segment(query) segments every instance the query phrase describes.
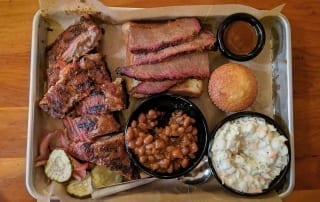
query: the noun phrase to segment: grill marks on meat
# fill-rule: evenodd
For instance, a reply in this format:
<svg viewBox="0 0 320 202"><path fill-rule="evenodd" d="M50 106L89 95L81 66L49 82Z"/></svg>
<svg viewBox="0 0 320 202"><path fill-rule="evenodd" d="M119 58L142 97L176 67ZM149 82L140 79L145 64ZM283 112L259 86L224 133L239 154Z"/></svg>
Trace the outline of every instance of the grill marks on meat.
<svg viewBox="0 0 320 202"><path fill-rule="evenodd" d="M127 105L126 99L127 101L126 94L124 88L123 79L119 78L116 79L112 83L110 82L103 82L100 86L96 88L98 94L94 94L87 97L79 103L77 107L76 108L76 112L78 115L85 114L103 114L109 112L119 111L124 109L128 106Z"/></svg>
<svg viewBox="0 0 320 202"><path fill-rule="evenodd" d="M79 101L85 97L89 95L90 91L94 88L94 80L88 76L88 70L80 70L78 63L68 64L63 70L63 73L59 72L61 77L57 83L53 86L51 86L40 102L39 105L43 110L49 113L52 117L57 118L63 118L68 111L73 107L74 103Z"/></svg>
<svg viewBox="0 0 320 202"><path fill-rule="evenodd" d="M107 105L107 109L110 111L119 111L125 109L127 106L127 100L126 93L124 89L124 80L121 78L116 78L112 83L108 82L104 82L101 87L101 90L105 96L105 100Z"/></svg>
<svg viewBox="0 0 320 202"><path fill-rule="evenodd" d="M107 71L107 66L103 56L99 53L94 53L96 54L88 54L83 56L80 60L79 65L82 69L86 69L93 70L88 72L89 73L89 77L94 78L96 84L101 84L107 81L111 81L110 73L111 72Z"/></svg>
<svg viewBox="0 0 320 202"><path fill-rule="evenodd" d="M47 57L48 67L47 71L48 83L48 88L55 84L58 80L60 70L62 70L68 62L69 62L80 57L96 47L101 37L101 31L98 25L91 20L89 16L84 16L79 23L71 26L66 29L55 41L47 50Z"/></svg>
<svg viewBox="0 0 320 202"><path fill-rule="evenodd" d="M48 91L40 102L39 105L43 110L49 113L52 117L57 118L63 118L68 111L78 102L89 95L91 91L95 89L95 85L101 83L105 82L109 82L110 78L106 71L105 65L100 54L85 55L79 62L74 62L67 65L64 69L60 71L59 78L55 85L50 87Z"/></svg>
<svg viewBox="0 0 320 202"><path fill-rule="evenodd" d="M128 179L136 179L140 177L137 168L133 165L124 148L124 138L122 133L107 139L101 139L97 140L97 138L103 135L110 135L120 130L120 125L110 112L113 111L118 111L126 108L126 98L121 77L112 82L110 72L107 71L106 64L102 55L98 53L94 54L86 54L96 47L101 36L101 29L87 16L81 19L81 22L66 29L52 45L48 48L46 57L48 62L47 77L48 75L48 91L39 103L41 108L54 118L64 118L69 111L77 106L76 113L77 117L72 118L68 117L63 120L65 127L68 132L68 139L61 135L61 143L68 152L72 156L79 160L107 166L112 170L119 172Z"/></svg>
<svg viewBox="0 0 320 202"><path fill-rule="evenodd" d="M106 166L112 170L119 172L129 180L137 179L140 177L138 169L134 166L129 157L125 149L124 140L124 135L125 134L121 133L105 139L98 139L95 143L85 142L73 142L70 146L69 150L70 154L76 158L81 160L90 162L98 165L102 165Z"/></svg>
<svg viewBox="0 0 320 202"><path fill-rule="evenodd" d="M131 180L139 178L139 173L137 169L133 164L130 159L125 149L124 140L124 134L122 133L117 135L116 135L109 138L108 139L100 140L92 144L93 154L94 152L94 157L93 162L98 165L102 165L106 166L112 170L114 171L118 171L128 179Z"/></svg>
<svg viewBox="0 0 320 202"><path fill-rule="evenodd" d="M208 31L203 31L197 36L193 39L184 43L179 44L175 46L170 46L157 52L149 52L145 54L133 54L132 56L133 64L137 65L142 64L144 64L160 62L167 58L174 56L197 51L201 51L212 48L216 40L216 39L212 33Z"/></svg>
<svg viewBox="0 0 320 202"><path fill-rule="evenodd" d="M173 46L186 41L196 35L200 32L201 28L199 21L195 18L182 18L174 20L158 23L139 23L129 22L123 26L126 26L129 32L128 39L128 46L129 50L133 53L140 53L156 51L160 50L169 46Z"/></svg>
<svg viewBox="0 0 320 202"><path fill-rule="evenodd" d="M99 95L92 95L87 97L79 103L77 107L76 108L76 112L78 115L85 114L103 114L108 112L107 104L105 100L105 96L101 94L97 94Z"/></svg>
<svg viewBox="0 0 320 202"><path fill-rule="evenodd" d="M183 79L192 78L204 79L209 77L209 61L207 53L191 53L193 54L188 54L181 57L177 57L158 63L153 64L137 65L133 65L124 67L120 67L116 69L116 73L140 80L145 81L151 81L174 80L179 80Z"/></svg>
<svg viewBox="0 0 320 202"><path fill-rule="evenodd" d="M121 125L117 122L112 114L106 114L104 115L84 115L79 117L73 118L68 117L63 121L65 126L67 129L69 137L72 141L85 141L89 139L90 140L99 136L112 133L119 131Z"/></svg>
<svg viewBox="0 0 320 202"><path fill-rule="evenodd" d="M135 93L139 94L150 95L160 93L165 91L177 84L183 81L181 80L166 80L164 81L155 81L151 82L147 81L141 82L135 87L132 89L130 93Z"/></svg>
<svg viewBox="0 0 320 202"><path fill-rule="evenodd" d="M93 153L93 148L91 147L92 143L91 142L87 142L81 141L79 142L73 142L69 145L68 150L69 154L70 154L77 159L80 160L88 162L92 162L94 158Z"/></svg>

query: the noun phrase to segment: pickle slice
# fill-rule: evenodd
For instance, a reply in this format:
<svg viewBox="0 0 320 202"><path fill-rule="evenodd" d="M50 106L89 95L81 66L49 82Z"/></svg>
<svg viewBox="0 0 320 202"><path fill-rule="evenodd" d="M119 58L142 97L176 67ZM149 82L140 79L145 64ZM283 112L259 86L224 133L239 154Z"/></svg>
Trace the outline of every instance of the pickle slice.
<svg viewBox="0 0 320 202"><path fill-rule="evenodd" d="M122 177L121 175L117 173L112 171L106 167L98 165L94 167L91 172L92 172L92 183L95 189L96 188L100 188L105 187L119 183L122 181Z"/></svg>
<svg viewBox="0 0 320 202"><path fill-rule="evenodd" d="M45 168L44 170L47 177L52 180L59 182L65 182L67 181L71 178L72 174L72 170L73 170L71 162L68 156L64 150L60 149L55 149L50 153L48 161L46 163Z"/></svg>
<svg viewBox="0 0 320 202"><path fill-rule="evenodd" d="M67 186L67 193L71 195L76 197L81 198L89 197L93 191L92 182L91 183L92 179L90 173L87 173L86 177L82 180L81 181L75 180L71 180L69 184Z"/></svg>

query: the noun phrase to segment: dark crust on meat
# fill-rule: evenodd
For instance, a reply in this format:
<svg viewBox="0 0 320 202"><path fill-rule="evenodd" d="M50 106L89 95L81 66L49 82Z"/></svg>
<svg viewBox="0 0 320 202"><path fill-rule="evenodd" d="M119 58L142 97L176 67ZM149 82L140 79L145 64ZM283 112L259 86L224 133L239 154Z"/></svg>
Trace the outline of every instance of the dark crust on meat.
<svg viewBox="0 0 320 202"><path fill-rule="evenodd" d="M146 64L150 64L160 62L168 58L198 51L209 50L213 47L216 40L214 36L211 32L207 31L201 31L200 34L191 40L184 43L179 44L175 46L170 46L164 49L160 50L156 52L151 52L143 54L132 54L132 60L134 65Z"/></svg>
<svg viewBox="0 0 320 202"><path fill-rule="evenodd" d="M97 43L101 36L101 31L98 25L91 20L90 16L85 16L87 17L82 17L80 22L74 25L70 26L63 32L59 36L51 45L47 47L47 52L46 54L48 66L47 72L48 88L55 84L59 78L59 73L65 66L69 62L73 60L69 57L67 61L63 56L68 49L77 38L82 34L87 34L89 37L89 27L91 31L95 31L96 35L92 41L92 44L88 44L85 48L81 49L79 55L73 55L72 57L78 58L83 55L87 53L96 47ZM81 43L81 41L78 42Z"/></svg>
<svg viewBox="0 0 320 202"><path fill-rule="evenodd" d="M72 142L69 146L68 150L69 154L75 158L82 161L92 162L94 158L93 153L94 155L93 150L91 146L93 144L90 142Z"/></svg>
<svg viewBox="0 0 320 202"><path fill-rule="evenodd" d="M124 140L124 134L120 133L108 138L99 138L95 143L89 142L72 142L69 146L68 152L74 157L79 160L90 162L97 165L103 165L107 167L111 170L117 172L122 175L128 180L134 180L140 178L140 173L139 169L135 166L129 157L125 149Z"/></svg>
<svg viewBox="0 0 320 202"><path fill-rule="evenodd" d="M112 114L107 114L103 115L84 115L80 117L72 118L68 117L63 121L65 126L67 129L69 136L69 138L73 141L77 141L82 140L82 135L85 135L88 139L92 139L97 137L100 136L110 134L116 132L118 132L120 128L120 125L116 120Z"/></svg>
<svg viewBox="0 0 320 202"><path fill-rule="evenodd" d="M166 60L160 63L152 64L138 65L134 65L123 67L118 67L116 70L117 73L123 75L139 80L144 81L152 81L175 80L180 80L190 78L194 78L203 79L208 78L210 73L209 70L209 62L207 53L193 53L183 56L185 57L176 57L169 60Z"/></svg>
<svg viewBox="0 0 320 202"><path fill-rule="evenodd" d="M92 144L93 154L94 152L94 157L93 162L98 165L102 165L107 166L111 170L120 172L124 176L129 180L137 179L140 178L139 170L134 166L127 153L125 149L124 140L124 134L122 133L103 140L100 140Z"/></svg>
<svg viewBox="0 0 320 202"><path fill-rule="evenodd" d="M129 27L129 35L128 46L129 50L133 53L144 53L152 51L157 51L167 47L176 45L188 40L200 32L201 28L199 21L195 18L179 18L181 19L171 20L160 23L136 23L130 22Z"/></svg>
<svg viewBox="0 0 320 202"><path fill-rule="evenodd" d="M76 107L76 112L78 115L89 114L104 114L110 112L119 111L127 108L127 102L128 104L126 93L125 84L121 78L117 78L112 82L104 82L100 85L96 87L92 94L81 101Z"/></svg>
<svg viewBox="0 0 320 202"><path fill-rule="evenodd" d="M57 118L63 118L67 112L69 112L75 103L79 101L85 97L89 95L90 91L94 88L94 81L88 75L89 70L82 70L81 72L79 65L75 63L68 65L64 70L64 73L60 80L53 86L51 86L40 102L39 105L43 110L49 113L52 117Z"/></svg>
<svg viewBox="0 0 320 202"><path fill-rule="evenodd" d="M76 110L77 115L88 114L103 114L108 112L107 104L106 104L105 100L105 96L102 94L94 94L96 95L91 95L87 97L83 100L77 105Z"/></svg>
<svg viewBox="0 0 320 202"><path fill-rule="evenodd" d="M146 81L141 82L129 92L132 94L139 94L150 95L164 92L165 91L177 84L183 81L181 80L167 80L163 81L154 81L150 82Z"/></svg>
<svg viewBox="0 0 320 202"><path fill-rule="evenodd" d="M80 61L68 64L59 74L59 79L54 86L51 86L40 102L39 105L43 110L49 113L52 117L57 118L64 118L66 114L71 110L75 103L79 102L90 94L92 90L96 89L97 84L102 84L106 82L110 82L110 77L107 73L105 63L101 54L90 54L82 57Z"/></svg>

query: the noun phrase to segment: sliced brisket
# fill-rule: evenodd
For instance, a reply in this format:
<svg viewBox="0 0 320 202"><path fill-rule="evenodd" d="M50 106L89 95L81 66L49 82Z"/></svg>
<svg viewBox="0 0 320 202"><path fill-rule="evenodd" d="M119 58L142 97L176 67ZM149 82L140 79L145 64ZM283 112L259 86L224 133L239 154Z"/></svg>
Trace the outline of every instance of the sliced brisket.
<svg viewBox="0 0 320 202"><path fill-rule="evenodd" d="M128 27L127 29L129 34L128 37L128 46L129 50L133 53L140 53L160 50L169 46L176 45L185 41L191 38L199 33L201 29L199 22L196 18L179 18L181 19L172 20L164 22L152 23L136 23L130 22L123 25Z"/></svg>
<svg viewBox="0 0 320 202"><path fill-rule="evenodd" d="M184 43L179 44L175 46L170 46L157 52L151 52L144 54L133 54L132 58L133 62L133 64L137 65L142 64L146 64L160 62L167 58L174 56L197 51L201 51L212 48L216 40L212 32L207 31L203 31L197 36L192 40Z"/></svg>
<svg viewBox="0 0 320 202"><path fill-rule="evenodd" d="M180 80L188 78L194 78L203 79L209 77L209 64L208 53L194 53L176 57L172 58L159 63L152 64L138 65L133 65L124 67L120 67L116 69L116 73L140 80L145 81L160 81L169 79L170 80Z"/></svg>
<svg viewBox="0 0 320 202"><path fill-rule="evenodd" d="M183 81L181 80L166 80L162 81L152 81L154 82L146 81L140 82L137 86L132 89L130 93L133 94L137 94L150 95L159 93L163 92L167 90L173 86Z"/></svg>

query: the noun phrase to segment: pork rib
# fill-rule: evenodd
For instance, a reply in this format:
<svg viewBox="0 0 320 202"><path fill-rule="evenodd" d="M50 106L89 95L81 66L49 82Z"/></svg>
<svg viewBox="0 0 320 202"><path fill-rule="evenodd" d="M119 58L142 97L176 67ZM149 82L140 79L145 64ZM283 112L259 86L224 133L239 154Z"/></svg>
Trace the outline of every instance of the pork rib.
<svg viewBox="0 0 320 202"><path fill-rule="evenodd" d="M63 122L65 126L67 129L69 137L72 141L81 141L90 140L99 136L108 134L113 133L119 131L120 127L119 123L117 122L112 114L107 114L103 115L84 115L79 117L73 118L67 117Z"/></svg>
<svg viewBox="0 0 320 202"><path fill-rule="evenodd" d="M107 139L104 139L94 142L91 147L93 150L93 158L92 162L98 165L103 165L107 167L111 170L120 172L124 176L129 180L138 179L140 176L138 169L134 166L127 153L125 149L124 140L124 133L119 134L111 137Z"/></svg>
<svg viewBox="0 0 320 202"><path fill-rule="evenodd" d="M121 78L116 78L112 83L110 82L104 82L100 87L105 97L105 100L107 105L107 109L112 112L115 111L119 111L125 109L127 106L127 98L124 85L124 80Z"/></svg>
<svg viewBox="0 0 320 202"><path fill-rule="evenodd" d="M47 74L48 82L48 88L55 84L58 80L59 72L63 69L66 64L74 59L78 58L87 53L96 47L101 37L101 31L98 25L93 22L89 15L82 17L80 23L76 24L69 27L63 32L60 35L50 47L48 47L46 55L48 64Z"/></svg>
<svg viewBox="0 0 320 202"><path fill-rule="evenodd" d="M93 154L94 156L93 150L91 146L92 144L91 142L79 141L77 142L72 142L68 147L68 153L75 158L82 161L91 162L92 162L94 158Z"/></svg>
<svg viewBox="0 0 320 202"><path fill-rule="evenodd" d="M77 115L88 114L103 114L108 112L108 109L107 104L105 100L105 96L102 94L95 94L89 96L84 99L77 105L76 110Z"/></svg>
<svg viewBox="0 0 320 202"><path fill-rule="evenodd" d="M209 64L208 53L193 53L189 54L179 57L175 57L171 59L163 61L164 62L153 64L137 65L133 65L124 67L120 67L116 69L116 73L140 80L145 81L160 81L169 79L170 80L180 80L189 78L193 78L204 79L209 77Z"/></svg>
<svg viewBox="0 0 320 202"><path fill-rule="evenodd" d="M54 86L51 86L40 102L39 105L43 110L49 113L52 117L57 118L63 118L68 111L78 102L89 95L92 90L95 89L95 85L104 83L109 82L110 78L106 71L106 68L103 62L101 62L102 56L99 54L95 54L91 55L87 55L81 58L79 62L70 63L61 70L59 75L59 79Z"/></svg>
<svg viewBox="0 0 320 202"><path fill-rule="evenodd" d="M57 118L63 118L65 115L71 108L75 103L79 101L85 97L89 95L90 91L94 88L94 81L87 75L87 71L77 71L80 69L78 63L67 64L69 65L62 70L66 72L61 78L55 85L50 87L48 91L39 103L39 106L45 111L49 113L52 117Z"/></svg>
<svg viewBox="0 0 320 202"><path fill-rule="evenodd" d="M80 160L84 161L88 161L95 164L99 165L103 165L107 167L111 170L118 172L122 175L128 180L132 180L140 178L139 170L136 168L130 159L125 149L124 140L124 135L125 134L121 133L108 138L102 138L98 139L95 143L87 142L74 142L69 145L69 153L74 157Z"/></svg>
<svg viewBox="0 0 320 202"><path fill-rule="evenodd" d="M105 82L100 85L96 88L94 93L91 95L82 100L76 107L76 112L78 115L87 114L104 114L108 112L120 111L121 110L125 109L127 106L127 100L125 91L123 83L122 84L123 80L120 78L116 78L112 83L108 82Z"/></svg>
<svg viewBox="0 0 320 202"><path fill-rule="evenodd" d="M129 34L128 37L128 46L129 50L133 53L140 53L160 50L169 46L176 45L185 41L191 38L199 33L201 29L199 22L196 18L179 18L181 19L172 20L160 23L138 23L130 22L123 25L125 27L122 29L127 29Z"/></svg>
<svg viewBox="0 0 320 202"><path fill-rule="evenodd" d="M151 52L144 54L133 54L132 56L133 64L137 65L142 64L146 64L160 62L167 58L174 56L197 51L201 51L212 48L216 40L212 32L207 31L203 31L197 36L192 40L184 43L179 44L175 46L170 46L157 52Z"/></svg>

